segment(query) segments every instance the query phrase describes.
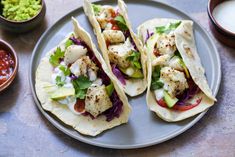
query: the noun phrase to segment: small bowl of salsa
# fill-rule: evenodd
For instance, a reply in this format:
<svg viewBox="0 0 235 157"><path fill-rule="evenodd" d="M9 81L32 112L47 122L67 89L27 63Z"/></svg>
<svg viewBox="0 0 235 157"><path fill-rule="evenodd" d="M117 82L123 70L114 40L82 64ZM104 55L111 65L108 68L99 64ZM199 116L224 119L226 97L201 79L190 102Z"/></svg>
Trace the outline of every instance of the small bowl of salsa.
<svg viewBox="0 0 235 157"><path fill-rule="evenodd" d="M15 51L14 50L8 43L0 39L0 92L7 88L12 82L16 76L18 69L18 58Z"/></svg>

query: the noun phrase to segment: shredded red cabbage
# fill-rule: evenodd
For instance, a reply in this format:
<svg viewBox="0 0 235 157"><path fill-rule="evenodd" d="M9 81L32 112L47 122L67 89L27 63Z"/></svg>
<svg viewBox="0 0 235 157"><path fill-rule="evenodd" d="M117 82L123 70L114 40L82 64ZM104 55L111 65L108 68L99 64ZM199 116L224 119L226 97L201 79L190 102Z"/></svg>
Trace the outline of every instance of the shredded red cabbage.
<svg viewBox="0 0 235 157"><path fill-rule="evenodd" d="M74 44L79 45L81 45L87 48L88 50L88 55L91 60L99 67L98 76L98 77L102 79L102 83L106 85L106 86L110 84L111 80L110 79L107 75L102 68L101 64L96 57L91 49L87 46L85 42L75 38L76 37L71 37L70 40L72 40ZM112 120L116 117L118 118L120 115L122 111L122 108L123 104L118 95L115 90L114 92L113 90L112 96L111 94L110 99L113 105L112 108L109 109L103 113L106 117L106 119L108 122ZM89 116L93 119L96 118L89 113L90 112L86 112L81 115L88 116ZM73 74L70 75L71 79L76 79L77 77ZM119 70L119 69L117 70L121 73Z"/></svg>
<svg viewBox="0 0 235 157"><path fill-rule="evenodd" d="M130 38L130 34L129 30L125 30L127 31L123 31L123 33L125 37L126 40L129 36Z"/></svg>
<svg viewBox="0 0 235 157"><path fill-rule="evenodd" d="M72 79L70 80L75 80L79 78L76 76L72 73L71 73L69 77Z"/></svg>
<svg viewBox="0 0 235 157"><path fill-rule="evenodd" d="M155 33L151 32L153 33L149 33L149 30L147 28L147 35L145 40L145 44L149 38Z"/></svg>
<svg viewBox="0 0 235 157"><path fill-rule="evenodd" d="M109 109L103 113L106 117L106 119L108 122L112 120L116 117L116 118L120 118L119 117L122 111L122 108L123 104L118 95L115 90L110 97L111 100L113 105L112 108Z"/></svg>
<svg viewBox="0 0 235 157"><path fill-rule="evenodd" d="M138 51L137 47L133 39L132 38L129 30L125 30L127 31L123 31L125 38L126 40L129 36L130 37L130 41L132 45L133 45L135 50Z"/></svg>
<svg viewBox="0 0 235 157"><path fill-rule="evenodd" d="M125 77L124 76L115 64L113 64L112 67L112 71L114 74L123 85L126 85Z"/></svg>
<svg viewBox="0 0 235 157"><path fill-rule="evenodd" d="M188 100L192 98L200 91L199 87L195 84L193 80L191 80L187 83L189 84L189 88L187 90L186 89L184 93L176 97L180 100L177 102L177 105L185 105L185 104Z"/></svg>
<svg viewBox="0 0 235 157"><path fill-rule="evenodd" d="M69 38L72 42L73 40L73 43L77 45L81 45L87 48L88 48L85 42L76 38L73 36Z"/></svg>

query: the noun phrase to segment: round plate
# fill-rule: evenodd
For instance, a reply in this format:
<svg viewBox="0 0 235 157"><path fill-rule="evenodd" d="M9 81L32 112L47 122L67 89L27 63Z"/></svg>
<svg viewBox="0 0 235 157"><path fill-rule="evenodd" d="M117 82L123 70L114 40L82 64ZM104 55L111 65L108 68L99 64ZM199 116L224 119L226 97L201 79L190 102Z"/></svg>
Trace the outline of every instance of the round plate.
<svg viewBox="0 0 235 157"><path fill-rule="evenodd" d="M97 146L109 148L124 149L139 148L157 144L170 139L182 133L195 124L198 120L202 118L205 112L193 117L177 123L169 123L165 122L159 118L154 113L149 111L146 104L145 93L135 98L129 98L129 101L133 108L128 124L121 125L105 132L95 137L83 136L70 127L65 125L51 114L43 110L39 102L35 93L35 72L41 58L51 49L59 44L73 29L71 21L71 17L74 16L85 29L92 35L92 39L96 42L96 37L95 37L90 24L85 15L82 8L78 8L62 18L49 29L44 34L40 39L35 47L31 61L30 72L30 82L36 104L45 117L57 128L66 134L80 141ZM133 30L136 30L137 26L149 19L156 18L168 18L185 19L194 21L194 31L198 52L201 59L202 63L205 68L208 81L214 95L216 95L218 91L221 78L221 72L220 59L214 43L208 35L198 23L186 14L165 4L159 3L160 2L131 0L126 2L129 10L129 17L133 26ZM110 0L103 2L97 2L100 4L116 5L116 0ZM139 14L140 10L142 14Z"/></svg>

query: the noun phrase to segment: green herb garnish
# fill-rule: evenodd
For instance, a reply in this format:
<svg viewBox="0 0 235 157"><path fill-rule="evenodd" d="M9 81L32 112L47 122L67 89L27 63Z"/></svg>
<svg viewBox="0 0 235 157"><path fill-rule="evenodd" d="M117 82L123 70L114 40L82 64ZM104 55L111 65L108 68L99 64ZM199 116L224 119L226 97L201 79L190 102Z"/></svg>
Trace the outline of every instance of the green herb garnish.
<svg viewBox="0 0 235 157"><path fill-rule="evenodd" d="M63 87L65 83L64 79L63 81L61 77L62 76L57 76L56 79L56 85L60 87Z"/></svg>
<svg viewBox="0 0 235 157"><path fill-rule="evenodd" d="M85 99L86 94L87 90L90 86L92 83L88 78L89 77L83 76L78 77L75 81L74 79L72 82L72 83L75 89L75 96L80 99Z"/></svg>
<svg viewBox="0 0 235 157"><path fill-rule="evenodd" d="M96 16L101 12L102 8L102 6L100 5L92 4L92 7L94 12Z"/></svg>
<svg viewBox="0 0 235 157"><path fill-rule="evenodd" d="M128 28L124 19L123 16L119 15L114 18L114 19L117 23L118 27L123 31L128 30Z"/></svg>
<svg viewBox="0 0 235 157"><path fill-rule="evenodd" d="M160 81L152 81L151 84L151 88L152 90L161 89L164 85L165 84Z"/></svg>
<svg viewBox="0 0 235 157"><path fill-rule="evenodd" d="M140 69L142 68L140 61L140 53L136 51L132 51L132 54L126 58L128 59L126 60L129 60L135 68Z"/></svg>
<svg viewBox="0 0 235 157"><path fill-rule="evenodd" d="M163 34L163 33L167 34L171 32L171 31L176 29L181 23L181 21L174 23L170 23L169 25L165 26L156 27L156 32L159 34Z"/></svg>
<svg viewBox="0 0 235 157"><path fill-rule="evenodd" d="M73 45L73 41L69 39L68 39L65 44L65 48L67 48L72 45Z"/></svg>
<svg viewBox="0 0 235 157"><path fill-rule="evenodd" d="M70 69L66 67L61 65L60 67L59 65L59 69L63 72L65 76L69 76L71 72L70 73Z"/></svg>
<svg viewBox="0 0 235 157"><path fill-rule="evenodd" d="M58 47L54 53L54 54L51 55L49 60L50 62L54 67L59 65L60 61L60 59L64 57L64 53L66 52L62 51L60 47Z"/></svg>
<svg viewBox="0 0 235 157"><path fill-rule="evenodd" d="M162 88L164 86L164 82L163 84L159 79L160 79L160 74L161 68L159 65L155 67L152 73L151 89L152 90L154 90Z"/></svg>
<svg viewBox="0 0 235 157"><path fill-rule="evenodd" d="M114 90L114 86L113 83L110 83L107 87L106 85L106 90L108 95L111 96Z"/></svg>

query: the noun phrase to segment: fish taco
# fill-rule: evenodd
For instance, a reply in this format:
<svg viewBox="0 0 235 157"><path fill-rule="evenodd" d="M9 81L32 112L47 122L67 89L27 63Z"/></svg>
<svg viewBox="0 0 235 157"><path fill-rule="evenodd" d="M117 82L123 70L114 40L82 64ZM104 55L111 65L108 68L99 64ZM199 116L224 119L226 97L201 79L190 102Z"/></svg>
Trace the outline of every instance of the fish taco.
<svg viewBox="0 0 235 157"><path fill-rule="evenodd" d="M144 53L142 44L135 33L133 31L127 15L127 8L125 4L122 0L118 0L118 6L116 7L111 6L107 5L103 5L93 4L88 1L90 0L84 0L84 10L86 15L87 15L97 37L98 43L105 61L117 79L119 84L129 96L136 96L144 92L146 88L147 84L146 54Z"/></svg>
<svg viewBox="0 0 235 157"><path fill-rule="evenodd" d="M141 24L138 28L138 35L144 45L148 60L148 85L146 98L148 107L153 111L161 118L170 122L179 121L188 118L206 110L213 105L216 99L212 94L212 92L207 82L205 75L205 71L201 63L195 44L193 32L193 22L189 20L161 19L152 19Z"/></svg>
<svg viewBox="0 0 235 157"><path fill-rule="evenodd" d="M52 113L67 125L71 126L76 130L82 134L94 136L106 130L127 122L131 109L126 96L117 84L114 77L110 73L105 63L93 43L89 34L79 25L77 21L73 17L74 32L72 33L55 48L50 51L46 55L41 61L36 71L36 93L41 103L43 109Z"/></svg>

